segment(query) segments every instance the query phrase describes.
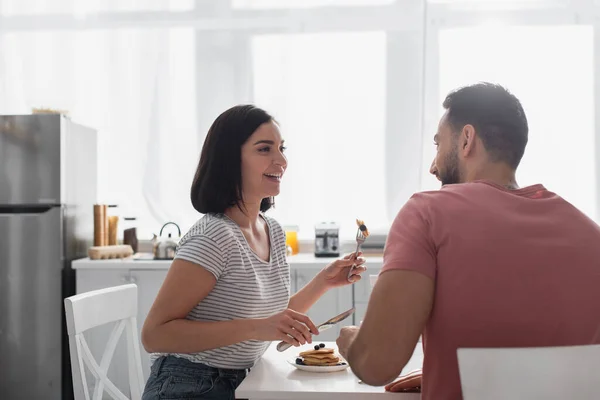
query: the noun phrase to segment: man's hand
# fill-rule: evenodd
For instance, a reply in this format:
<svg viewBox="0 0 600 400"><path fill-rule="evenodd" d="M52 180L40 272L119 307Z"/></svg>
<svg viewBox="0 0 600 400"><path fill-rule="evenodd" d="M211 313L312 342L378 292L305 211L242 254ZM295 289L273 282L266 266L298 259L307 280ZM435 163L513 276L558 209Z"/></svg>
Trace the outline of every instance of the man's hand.
<svg viewBox="0 0 600 400"><path fill-rule="evenodd" d="M359 327L355 326L348 326L346 327L342 327L341 332L340 330L340 335L336 341L338 347L338 351L341 356L347 360L347 356L348 350L350 346L354 340L359 331Z"/></svg>
<svg viewBox="0 0 600 400"><path fill-rule="evenodd" d="M418 369L400 377L399 379L385 386L385 390L391 392L420 392L422 384L422 370Z"/></svg>

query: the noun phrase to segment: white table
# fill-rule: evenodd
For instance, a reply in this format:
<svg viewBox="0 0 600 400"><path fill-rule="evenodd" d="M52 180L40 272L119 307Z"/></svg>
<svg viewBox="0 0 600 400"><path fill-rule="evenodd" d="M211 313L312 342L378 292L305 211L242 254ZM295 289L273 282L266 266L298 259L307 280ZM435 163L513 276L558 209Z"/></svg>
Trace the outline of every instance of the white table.
<svg viewBox="0 0 600 400"><path fill-rule="evenodd" d="M386 393L383 387L375 387L359 383L359 379L353 374L350 368L340 372L322 373L313 373L299 370L287 363L287 359L294 358L301 351L310 349L310 344L299 348L291 348L282 353L277 352L275 342L252 369L246 378L236 391L236 397L253 400L324 400L395 399L420 399L420 393ZM422 367L423 357L422 347L419 342L412 357L402 372L404 374ZM325 342L326 347L338 349L334 342Z"/></svg>

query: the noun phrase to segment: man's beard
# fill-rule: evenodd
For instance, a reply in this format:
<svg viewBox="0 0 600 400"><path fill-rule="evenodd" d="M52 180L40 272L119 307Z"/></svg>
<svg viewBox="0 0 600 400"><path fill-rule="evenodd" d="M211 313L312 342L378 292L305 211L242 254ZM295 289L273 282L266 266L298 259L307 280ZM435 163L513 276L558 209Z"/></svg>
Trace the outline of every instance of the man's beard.
<svg viewBox="0 0 600 400"><path fill-rule="evenodd" d="M458 161L458 152L455 147L448 155L445 159L444 165L445 169L439 174L439 178L442 184L443 185L447 185L461 183Z"/></svg>

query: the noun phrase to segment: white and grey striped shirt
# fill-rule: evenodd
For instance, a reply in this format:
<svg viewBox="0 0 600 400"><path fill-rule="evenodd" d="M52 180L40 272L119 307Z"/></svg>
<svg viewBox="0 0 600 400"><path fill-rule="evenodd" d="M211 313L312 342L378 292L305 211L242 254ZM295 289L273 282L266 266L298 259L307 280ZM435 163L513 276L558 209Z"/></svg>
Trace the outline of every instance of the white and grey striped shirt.
<svg viewBox="0 0 600 400"><path fill-rule="evenodd" d="M290 272L285 253L285 235L281 227L274 219L261 214L268 226L270 241L270 258L268 262L260 259L250 247L238 225L224 214L206 214L180 239L175 258L189 261L199 265L213 274L218 281L212 291L188 313L187 319L202 321L223 321L236 319L263 318L271 316L287 308L290 295ZM270 342L251 340L223 347L192 354L177 353L172 355L214 367L233 369L251 368L266 350ZM153 359L164 354L153 354Z"/></svg>

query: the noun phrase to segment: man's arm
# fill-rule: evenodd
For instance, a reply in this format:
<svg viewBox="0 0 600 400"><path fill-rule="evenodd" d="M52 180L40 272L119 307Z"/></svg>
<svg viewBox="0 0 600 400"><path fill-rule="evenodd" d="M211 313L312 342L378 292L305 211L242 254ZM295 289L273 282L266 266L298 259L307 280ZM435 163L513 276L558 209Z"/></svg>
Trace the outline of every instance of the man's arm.
<svg viewBox="0 0 600 400"><path fill-rule="evenodd" d="M423 331L431 312L434 300L435 281L437 274L437 247L433 238L429 212L428 195L416 194L404 205L396 217L389 232L384 251L384 261L382 271L372 292L364 320L358 331L342 330L338 343L340 353L344 353L352 369L365 383L379 386L390 382L397 377L410 358L420 335Z"/></svg>
<svg viewBox="0 0 600 400"><path fill-rule="evenodd" d="M396 379L409 360L429 318L433 303L435 285L433 279L421 273L408 270L391 269L382 273L379 277L370 298L365 318L357 334L348 351L347 359L354 373L365 383L375 386L382 386Z"/></svg>

